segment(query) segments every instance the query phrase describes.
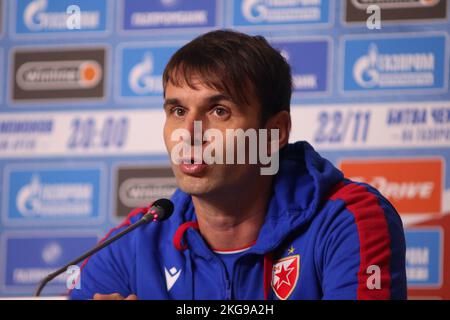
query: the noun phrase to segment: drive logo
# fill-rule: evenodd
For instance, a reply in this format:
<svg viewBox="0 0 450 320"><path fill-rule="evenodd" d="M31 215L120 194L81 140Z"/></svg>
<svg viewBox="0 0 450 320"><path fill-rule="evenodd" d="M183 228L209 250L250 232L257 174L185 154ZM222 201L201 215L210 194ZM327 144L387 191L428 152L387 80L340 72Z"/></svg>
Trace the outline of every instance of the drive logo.
<svg viewBox="0 0 450 320"><path fill-rule="evenodd" d="M443 89L447 86L448 66L446 59L446 36L421 37L417 36L409 39L404 37L367 40L346 40L344 46L345 54L344 69L344 91L371 91L416 90Z"/></svg>
<svg viewBox="0 0 450 320"><path fill-rule="evenodd" d="M280 0L233 0L233 25L238 26L258 26L281 25L304 24L313 24L328 23L330 20L330 4L328 0L296 0L292 1Z"/></svg>
<svg viewBox="0 0 450 320"><path fill-rule="evenodd" d="M34 35L38 34L43 35L50 35L59 33L88 32L103 32L106 30L107 8L107 0L98 0L94 1L84 0L27 0L23 1L14 1L16 8L13 8L15 15L15 33L18 35ZM79 23L79 28L71 28L72 21L75 17ZM72 10L74 6L81 10Z"/></svg>
<svg viewBox="0 0 450 320"><path fill-rule="evenodd" d="M89 220L98 217L99 213L99 206L100 169L60 169L12 170L7 175L7 182L5 190L9 190L9 195L7 213L7 221L24 223L29 222L59 222L64 221L69 222L78 219L85 219Z"/></svg>
<svg viewBox="0 0 450 320"><path fill-rule="evenodd" d="M303 41L275 42L271 44L276 48L277 48L290 65L292 70L293 90L294 94L297 93L322 93L328 91L329 86L328 83L329 57L330 43L326 40L317 40L312 41Z"/></svg>
<svg viewBox="0 0 450 320"><path fill-rule="evenodd" d="M178 0L155 0L151 1L133 0L120 0L121 10L123 17L123 29L127 31L134 30L159 30L164 31L171 30L186 30L186 28L198 28L219 26L218 15L218 0L198 0L194 1Z"/></svg>
<svg viewBox="0 0 450 320"><path fill-rule="evenodd" d="M98 240L97 234L87 233L75 233L70 231L63 234L50 232L41 233L28 231L25 233L20 232L14 233L5 233L0 259L1 285L7 289L29 294L44 277L53 272L67 262L78 256L96 244ZM66 292L66 284L71 276L68 272L59 276L46 287L45 293L57 293Z"/></svg>
<svg viewBox="0 0 450 320"><path fill-rule="evenodd" d="M178 49L178 45L171 47L125 48L121 51L121 64L122 72L120 88L121 88L121 97L129 98L150 97L155 97L162 98L163 92L162 78L163 70L172 55Z"/></svg>
<svg viewBox="0 0 450 320"><path fill-rule="evenodd" d="M18 50L13 53L14 62L12 76L13 76L12 83L14 83L12 95L13 100L63 99L68 98L102 98L104 95L105 64L106 52L104 48L92 49L45 49L32 51L26 50Z"/></svg>
<svg viewBox="0 0 450 320"><path fill-rule="evenodd" d="M441 159L426 158L422 159L396 159L355 160L345 160L340 163L340 167L346 177L355 181L368 183L380 191L394 206L400 214L440 214L443 189L443 163Z"/></svg>

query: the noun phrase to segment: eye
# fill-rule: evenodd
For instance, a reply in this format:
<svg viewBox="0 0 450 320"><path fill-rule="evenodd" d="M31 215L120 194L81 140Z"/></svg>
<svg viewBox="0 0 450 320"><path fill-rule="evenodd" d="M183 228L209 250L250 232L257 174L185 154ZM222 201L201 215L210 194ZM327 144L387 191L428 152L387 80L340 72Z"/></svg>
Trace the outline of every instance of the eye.
<svg viewBox="0 0 450 320"><path fill-rule="evenodd" d="M186 110L183 107L177 106L170 109L171 113L178 117L182 117L186 114Z"/></svg>
<svg viewBox="0 0 450 320"><path fill-rule="evenodd" d="M224 117L228 115L229 113L229 111L225 108L221 106L217 106L213 109L213 113L218 117Z"/></svg>

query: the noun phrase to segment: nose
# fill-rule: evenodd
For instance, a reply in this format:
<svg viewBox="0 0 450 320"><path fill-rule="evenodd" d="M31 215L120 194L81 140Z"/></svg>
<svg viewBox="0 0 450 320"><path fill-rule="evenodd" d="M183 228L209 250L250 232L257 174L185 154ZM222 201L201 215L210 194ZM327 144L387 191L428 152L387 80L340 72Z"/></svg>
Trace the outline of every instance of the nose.
<svg viewBox="0 0 450 320"><path fill-rule="evenodd" d="M185 123L185 129L189 132L190 140L190 144L193 145L200 145L204 143L203 139L204 125L203 117L200 114L196 113L192 113L186 118Z"/></svg>

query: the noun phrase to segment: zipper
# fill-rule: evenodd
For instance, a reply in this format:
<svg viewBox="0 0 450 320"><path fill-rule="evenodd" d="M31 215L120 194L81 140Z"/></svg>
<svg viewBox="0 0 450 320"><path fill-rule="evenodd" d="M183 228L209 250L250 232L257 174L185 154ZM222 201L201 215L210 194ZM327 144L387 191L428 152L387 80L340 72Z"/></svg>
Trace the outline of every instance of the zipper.
<svg viewBox="0 0 450 320"><path fill-rule="evenodd" d="M213 256L213 257L217 262L222 272L222 277L224 281L225 287L225 295L224 300L231 300L232 298L232 283L229 278L227 274L226 268L223 261L218 257L214 255Z"/></svg>
<svg viewBox="0 0 450 320"><path fill-rule="evenodd" d="M222 270L222 274L225 284L225 300L231 300L232 298L232 283L227 273L226 268L223 261L218 257L215 256L216 260L217 259Z"/></svg>
<svg viewBox="0 0 450 320"><path fill-rule="evenodd" d="M232 290L231 281L228 279L226 279L226 295L225 300L231 300L232 296Z"/></svg>
<svg viewBox="0 0 450 320"><path fill-rule="evenodd" d="M225 286L225 296L224 300L231 300L232 298L232 283L229 278L227 274L226 268L223 261L217 256L210 251L206 246L203 240L199 234L195 232L196 241L198 238L198 242L200 246L204 246L204 250L206 251L208 256L213 258L212 259L219 265L220 270L221 268L222 274L223 283Z"/></svg>

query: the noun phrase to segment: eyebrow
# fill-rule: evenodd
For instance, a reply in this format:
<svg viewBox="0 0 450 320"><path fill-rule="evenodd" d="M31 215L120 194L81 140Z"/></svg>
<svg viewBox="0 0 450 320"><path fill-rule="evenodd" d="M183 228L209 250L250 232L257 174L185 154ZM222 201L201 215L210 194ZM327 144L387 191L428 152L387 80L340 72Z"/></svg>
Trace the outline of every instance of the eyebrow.
<svg viewBox="0 0 450 320"><path fill-rule="evenodd" d="M164 101L163 108L165 108L170 105L179 105L181 104L179 100L180 99L174 98L168 98L170 99L165 99Z"/></svg>
<svg viewBox="0 0 450 320"><path fill-rule="evenodd" d="M228 101L232 103L234 103L233 99L227 95L223 94L217 94L210 96L205 99L205 104L213 104L223 100ZM170 105L182 105L181 101L177 98L167 98L169 99L165 99L163 107L165 108Z"/></svg>
<svg viewBox="0 0 450 320"><path fill-rule="evenodd" d="M225 100L226 101L228 101L234 103L234 100L230 97L228 95L222 94L215 94L217 95L209 96L207 100L209 104L217 103L217 102Z"/></svg>

